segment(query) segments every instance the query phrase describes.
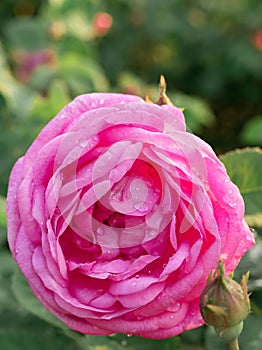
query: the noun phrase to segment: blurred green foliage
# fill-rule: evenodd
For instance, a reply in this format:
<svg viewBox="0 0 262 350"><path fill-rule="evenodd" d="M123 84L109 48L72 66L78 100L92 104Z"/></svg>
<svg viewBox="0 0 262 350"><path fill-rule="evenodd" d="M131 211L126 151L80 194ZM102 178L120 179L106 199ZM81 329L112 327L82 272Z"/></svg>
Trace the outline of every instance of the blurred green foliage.
<svg viewBox="0 0 262 350"><path fill-rule="evenodd" d="M183 108L188 128L209 142L219 154L243 146L262 146L262 0L209 0L84 0L0 0L0 195L5 196L10 171L15 161L22 156L43 126L66 104L78 94L96 91L132 93L144 97L148 94L154 101L158 94L157 84L160 74L164 74L168 83L168 94L175 104ZM0 197L0 349L7 349L109 349L153 349L160 346L164 349L198 350L205 349L223 349L223 345L208 327L186 332L182 335L173 339L157 342L119 335L112 337L84 337L61 326L34 300L23 281L18 287L19 276L6 245L5 199ZM260 261L262 257L261 230L261 195L252 193L259 189L261 194L261 151L246 150L227 154L221 158L233 179L240 188L246 201L249 222L257 229L257 244L242 260L236 275L251 270L250 287L253 292L252 299L253 313L247 320L240 342L245 350L257 350L261 348L262 301L262 273ZM252 172L257 172L257 176L252 179ZM253 186L247 188L246 181ZM26 311L20 307L20 303L24 305Z"/></svg>

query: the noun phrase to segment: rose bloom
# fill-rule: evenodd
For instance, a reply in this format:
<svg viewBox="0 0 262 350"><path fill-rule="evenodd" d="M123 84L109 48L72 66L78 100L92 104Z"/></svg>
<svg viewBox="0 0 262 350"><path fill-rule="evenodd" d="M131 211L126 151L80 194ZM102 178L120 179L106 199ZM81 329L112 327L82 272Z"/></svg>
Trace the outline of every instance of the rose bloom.
<svg viewBox="0 0 262 350"><path fill-rule="evenodd" d="M200 296L211 270L216 268L219 259L223 260L227 273L233 271L242 256L254 243L253 237L244 219L244 205L238 189L230 180L223 165L205 142L187 131L181 110L173 106L150 104L135 96L128 95L95 93L80 96L68 105L45 127L24 156L17 161L11 173L7 199L8 239L13 256L28 281L33 292L44 306L72 329L91 335L107 335L117 332L133 334L143 337L158 339L170 337L204 324L199 307Z"/></svg>

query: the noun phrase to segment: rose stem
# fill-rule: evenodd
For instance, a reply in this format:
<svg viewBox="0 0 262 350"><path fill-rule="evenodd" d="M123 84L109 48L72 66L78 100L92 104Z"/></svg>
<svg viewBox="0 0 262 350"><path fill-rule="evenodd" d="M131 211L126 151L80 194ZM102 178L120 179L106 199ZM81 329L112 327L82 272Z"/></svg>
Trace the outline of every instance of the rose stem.
<svg viewBox="0 0 262 350"><path fill-rule="evenodd" d="M238 338L237 338L232 341L233 342L228 343L228 349L231 350L240 350L238 340Z"/></svg>

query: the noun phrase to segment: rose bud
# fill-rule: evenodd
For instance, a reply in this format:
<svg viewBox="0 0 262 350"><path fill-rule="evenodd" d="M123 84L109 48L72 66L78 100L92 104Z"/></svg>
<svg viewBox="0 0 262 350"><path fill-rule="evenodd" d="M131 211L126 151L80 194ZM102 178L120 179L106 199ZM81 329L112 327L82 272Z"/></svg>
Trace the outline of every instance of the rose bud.
<svg viewBox="0 0 262 350"><path fill-rule="evenodd" d="M61 110L58 114L41 132L24 156L17 161L10 176L7 200L8 238L10 248L14 258L28 281L33 292L44 306L72 329L89 335L108 335L118 332L156 339L168 338L204 324L199 305L201 294L211 270L215 269L222 255L227 273L233 271L241 258L254 243L254 238L244 218L244 202L237 187L231 182L224 166L207 143L187 131L182 110L170 104L165 92L165 84L162 77L160 87L160 97L156 104L147 102L134 95L106 93L82 94Z"/></svg>
<svg viewBox="0 0 262 350"><path fill-rule="evenodd" d="M217 277L206 286L201 296L200 305L201 313L203 318L207 324L212 325L218 334L220 336L228 343L239 336L242 330L243 324L243 320L247 317L250 312L250 303L247 291L247 282L249 273L243 276L240 284L231 278L226 278L224 271L224 266L222 262L219 262L217 270Z"/></svg>

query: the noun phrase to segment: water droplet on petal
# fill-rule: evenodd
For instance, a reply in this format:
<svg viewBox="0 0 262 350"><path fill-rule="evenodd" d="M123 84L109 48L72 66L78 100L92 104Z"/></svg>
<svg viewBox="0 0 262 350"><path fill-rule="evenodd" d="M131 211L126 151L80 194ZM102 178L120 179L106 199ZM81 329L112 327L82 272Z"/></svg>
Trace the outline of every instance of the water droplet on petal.
<svg viewBox="0 0 262 350"><path fill-rule="evenodd" d="M88 143L89 142L85 139L83 139L79 141L79 145L82 147L86 147L86 146Z"/></svg>
<svg viewBox="0 0 262 350"><path fill-rule="evenodd" d="M131 337L132 335L133 334L129 333L128 332L127 337Z"/></svg>
<svg viewBox="0 0 262 350"><path fill-rule="evenodd" d="M180 302L176 302L176 303L172 305L169 307L168 307L167 311L173 312L174 313L178 311L179 310L181 305Z"/></svg>
<svg viewBox="0 0 262 350"><path fill-rule="evenodd" d="M147 204L145 203L143 203L140 209L140 211L143 211L141 212L146 211L149 209L149 208Z"/></svg>
<svg viewBox="0 0 262 350"><path fill-rule="evenodd" d="M102 234L103 236L103 230L100 226L96 231L96 234L101 236Z"/></svg>

